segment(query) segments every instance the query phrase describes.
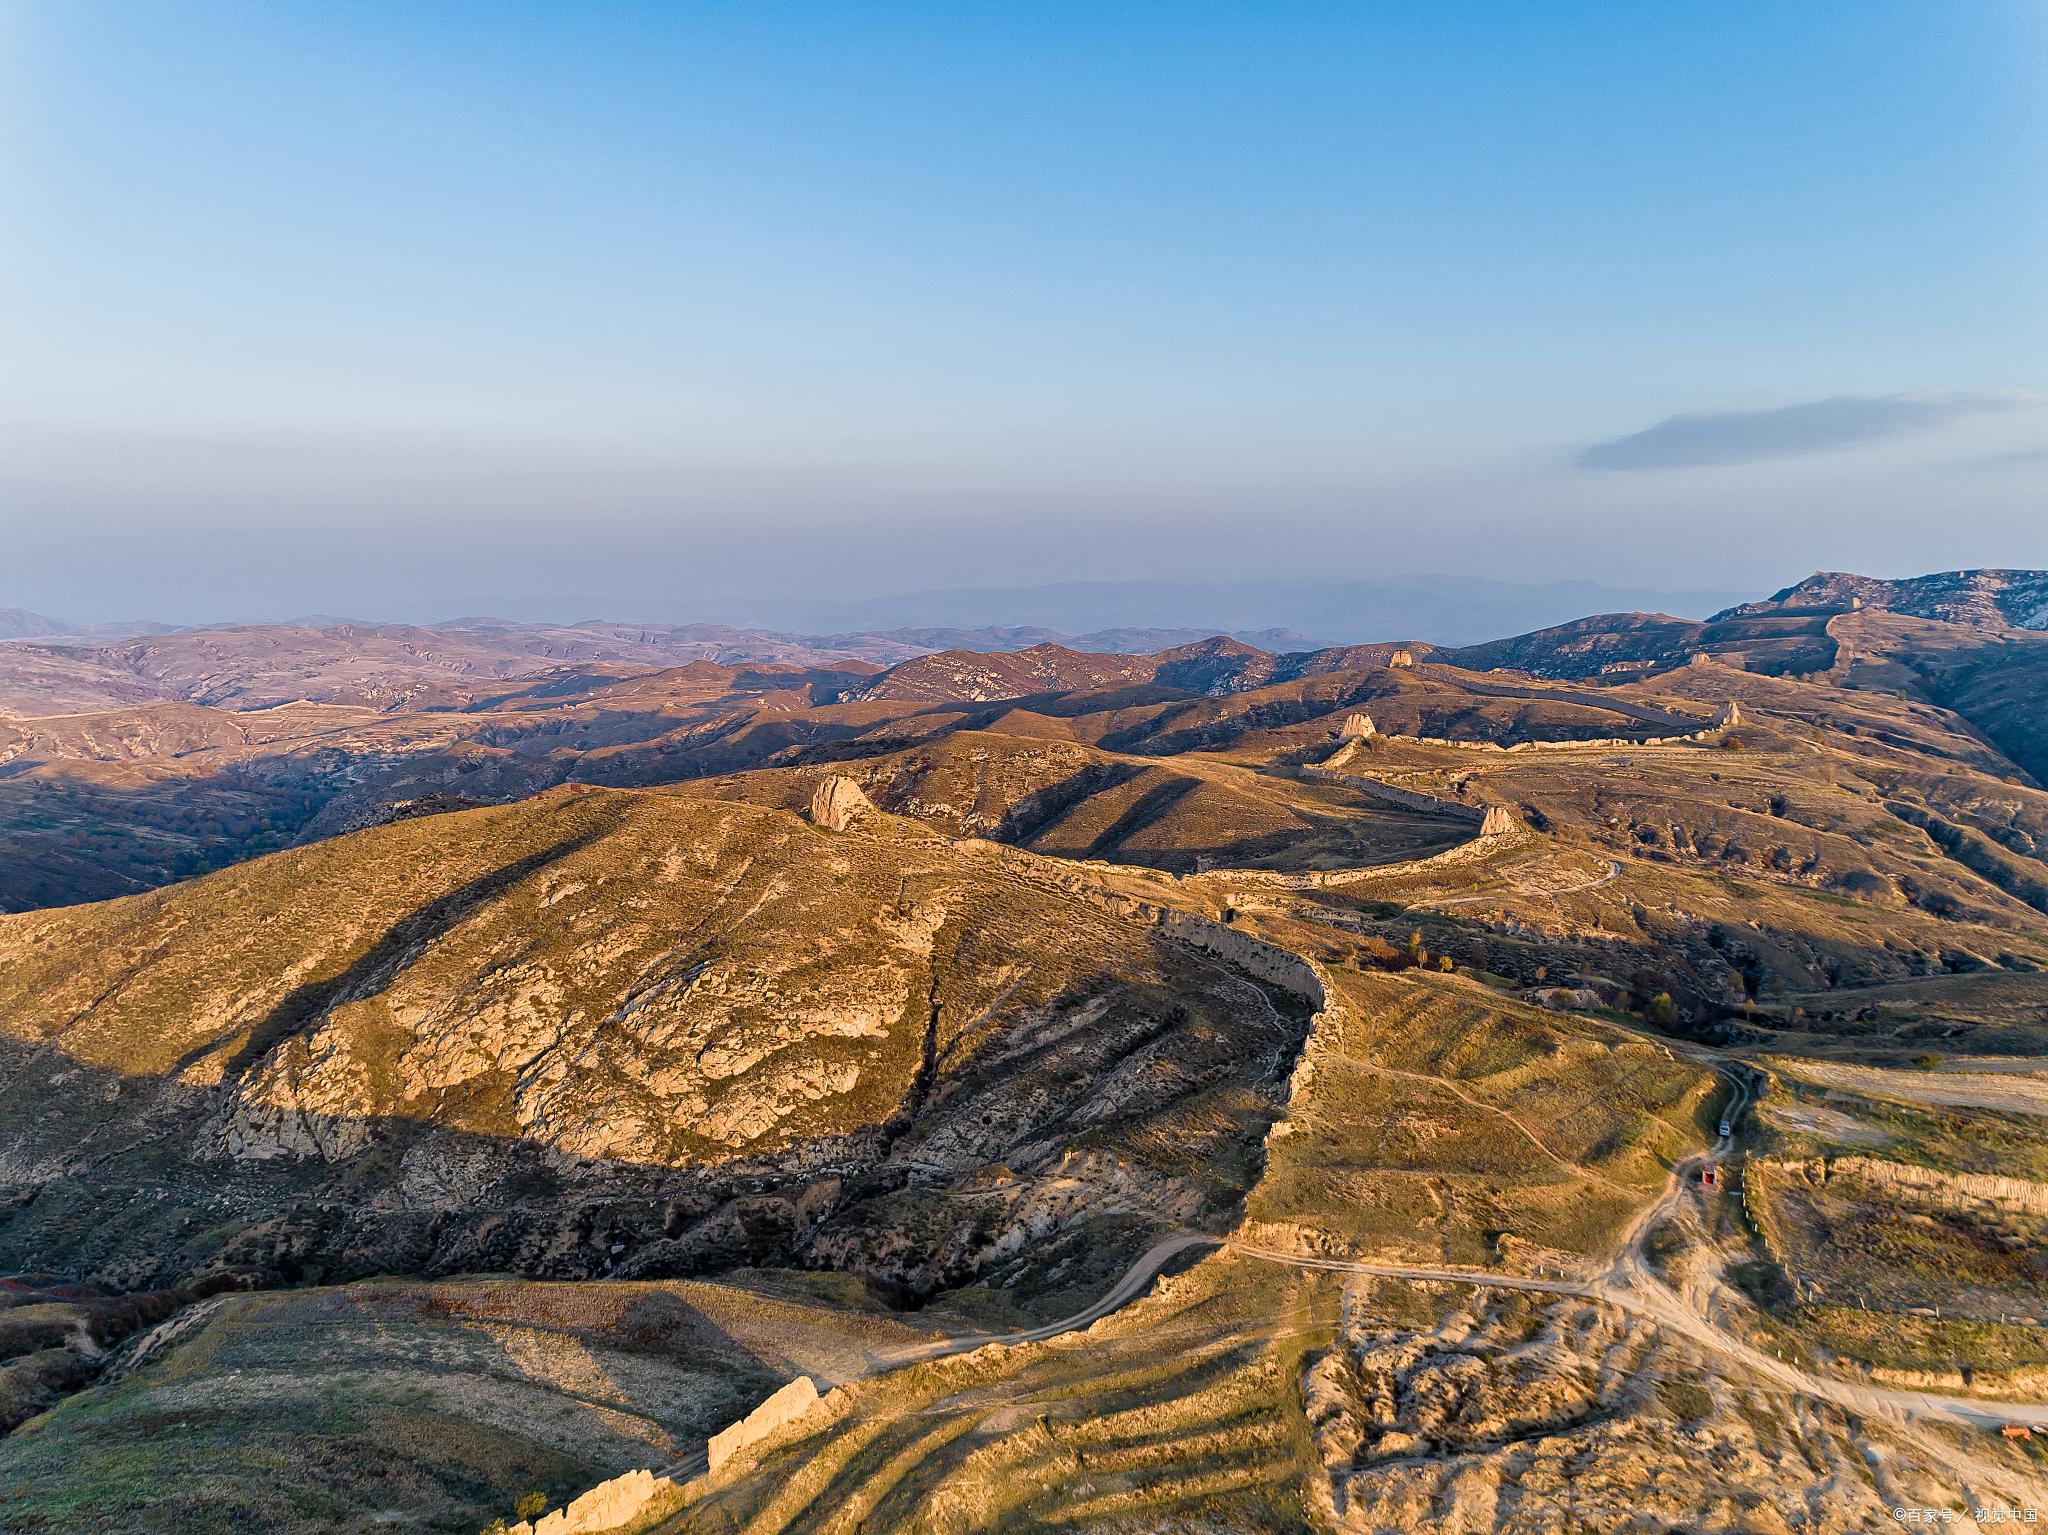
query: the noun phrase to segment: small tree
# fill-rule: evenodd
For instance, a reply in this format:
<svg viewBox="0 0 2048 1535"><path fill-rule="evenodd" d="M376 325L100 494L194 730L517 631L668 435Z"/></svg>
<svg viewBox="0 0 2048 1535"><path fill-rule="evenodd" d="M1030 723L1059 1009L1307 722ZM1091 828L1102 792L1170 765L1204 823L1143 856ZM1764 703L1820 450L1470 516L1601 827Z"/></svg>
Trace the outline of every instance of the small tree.
<svg viewBox="0 0 2048 1535"><path fill-rule="evenodd" d="M1440 971L1448 973L1454 971L1454 962L1450 955L1441 955L1438 962Z"/></svg>
<svg viewBox="0 0 2048 1535"><path fill-rule="evenodd" d="M524 1521L536 1520L548 1510L550 1500L546 1494L538 1490L526 1492L516 1500L514 1512L517 1519Z"/></svg>
<svg viewBox="0 0 2048 1535"><path fill-rule="evenodd" d="M1661 991L1649 1000L1645 1013L1646 1018L1652 1025L1666 1029L1676 1026L1679 1021L1679 1012L1669 991Z"/></svg>

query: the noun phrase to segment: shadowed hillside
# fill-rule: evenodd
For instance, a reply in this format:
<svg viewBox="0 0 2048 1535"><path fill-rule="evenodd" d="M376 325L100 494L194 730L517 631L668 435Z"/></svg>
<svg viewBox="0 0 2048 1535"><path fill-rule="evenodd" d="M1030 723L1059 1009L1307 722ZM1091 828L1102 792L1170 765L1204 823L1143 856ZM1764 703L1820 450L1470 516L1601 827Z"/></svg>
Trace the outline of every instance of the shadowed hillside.
<svg viewBox="0 0 2048 1535"><path fill-rule="evenodd" d="M506 1269L538 1274L671 1273L805 1253L923 1292L1114 1208L1140 1218L1211 1219L1238 1195L1300 1022L1258 985L1013 864L883 817L840 835L774 810L674 796L561 790L514 807L411 821L270 858L156 896L0 921L0 1035L11 1140L2 1170L19 1197L0 1224L0 1253L135 1284L242 1266L277 1273Z"/></svg>

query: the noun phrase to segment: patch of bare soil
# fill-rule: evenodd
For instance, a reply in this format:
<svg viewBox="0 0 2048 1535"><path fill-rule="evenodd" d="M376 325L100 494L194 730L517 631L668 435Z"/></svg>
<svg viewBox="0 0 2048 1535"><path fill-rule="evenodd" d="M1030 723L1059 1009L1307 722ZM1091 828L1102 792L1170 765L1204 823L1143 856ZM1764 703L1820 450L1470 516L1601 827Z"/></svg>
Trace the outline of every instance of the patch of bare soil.
<svg viewBox="0 0 2048 1535"><path fill-rule="evenodd" d="M2048 1073L2033 1075L2010 1069L1993 1072L1974 1070L1917 1071L1803 1060L1787 1064L1787 1069L1804 1080L1869 1095L1944 1106L1987 1108L2048 1118Z"/></svg>

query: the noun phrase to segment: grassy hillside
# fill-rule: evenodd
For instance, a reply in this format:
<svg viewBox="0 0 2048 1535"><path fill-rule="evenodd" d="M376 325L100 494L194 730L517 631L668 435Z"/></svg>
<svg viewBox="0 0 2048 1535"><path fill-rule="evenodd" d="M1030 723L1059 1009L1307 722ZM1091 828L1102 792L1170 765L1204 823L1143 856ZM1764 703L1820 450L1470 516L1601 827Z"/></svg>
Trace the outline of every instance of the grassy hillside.
<svg viewBox="0 0 2048 1535"><path fill-rule="evenodd" d="M1006 860L884 816L842 835L762 807L661 794L561 790L511 807L412 820L259 860L158 895L0 920L0 1105L16 1131L1 1156L0 1254L135 1284L228 1265L278 1274L504 1268L544 1274L672 1273L809 1251L925 1291L1111 1209L1150 1218L1215 1218L1252 1176L1240 1147L1257 1145L1302 1021L1246 979Z"/></svg>
<svg viewBox="0 0 2048 1535"><path fill-rule="evenodd" d="M306 1532L411 1528L470 1535L494 1512L509 1515L522 1493L543 1492L557 1505L592 1483L633 1467L669 1465L798 1369L830 1377L856 1369L869 1352L916 1341L921 1332L842 1291L825 1305L766 1274L749 1284L656 1283L552 1284L506 1280L374 1282L255 1295L223 1295L146 1336L100 1383L0 1442L0 1527L25 1535L145 1528L160 1535L206 1535L223 1527Z"/></svg>
<svg viewBox="0 0 2048 1535"><path fill-rule="evenodd" d="M1461 979L1414 971L1399 976L1338 972L1339 1003L1318 1038L1247 1214L1255 1239L1296 1249L1389 1261L1465 1265L1526 1264L1534 1253L1598 1255L1663 1184L1668 1166L1703 1137L1713 1078L1660 1045L1601 1024L1502 1001Z"/></svg>

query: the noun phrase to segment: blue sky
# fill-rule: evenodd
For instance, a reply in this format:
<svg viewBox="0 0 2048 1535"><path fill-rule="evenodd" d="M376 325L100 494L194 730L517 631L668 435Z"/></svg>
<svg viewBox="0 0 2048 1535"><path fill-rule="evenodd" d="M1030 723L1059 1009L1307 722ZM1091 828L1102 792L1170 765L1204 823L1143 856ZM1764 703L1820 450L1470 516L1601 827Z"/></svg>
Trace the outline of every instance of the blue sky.
<svg viewBox="0 0 2048 1535"><path fill-rule="evenodd" d="M2048 377L2048 7L2030 3L1012 5L254 4L0 0L0 535L0 602L82 613L514 608L573 590L635 609L699 596L1152 575L1186 579L1421 570L1768 588L1825 564L1896 573L1961 564L2048 563Z"/></svg>

